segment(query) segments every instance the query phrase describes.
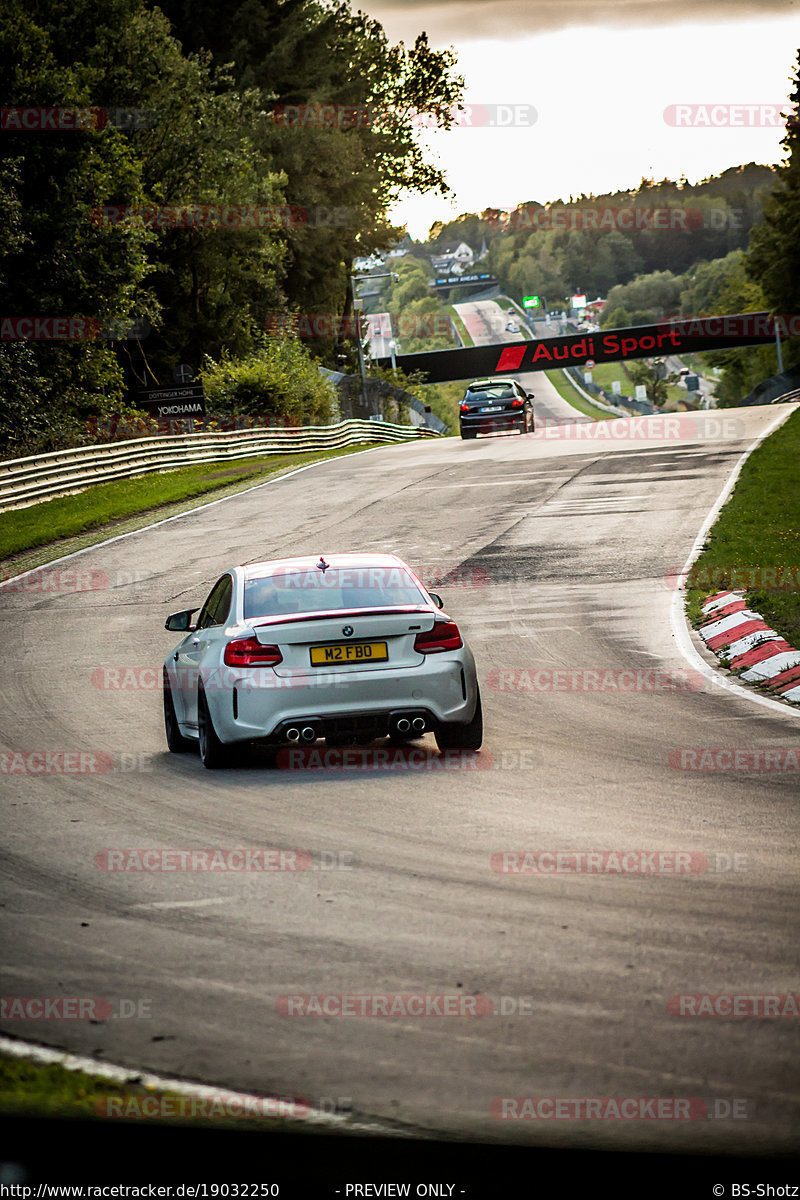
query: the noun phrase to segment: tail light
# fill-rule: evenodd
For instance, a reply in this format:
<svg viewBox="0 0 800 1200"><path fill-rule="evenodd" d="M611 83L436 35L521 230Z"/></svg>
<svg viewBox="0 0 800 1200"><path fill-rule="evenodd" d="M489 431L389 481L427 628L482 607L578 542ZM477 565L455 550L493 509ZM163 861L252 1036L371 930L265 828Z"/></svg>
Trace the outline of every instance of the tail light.
<svg viewBox="0 0 800 1200"><path fill-rule="evenodd" d="M518 408L523 407L524 401L516 397L512 402L511 408Z"/></svg>
<svg viewBox="0 0 800 1200"><path fill-rule="evenodd" d="M263 645L254 637L233 639L226 645L224 653L224 661L225 665L242 667L251 666L274 666L282 661L282 655L277 645Z"/></svg>
<svg viewBox="0 0 800 1200"><path fill-rule="evenodd" d="M417 652L426 654L458 649L464 645L457 626L453 621L435 623L431 630L417 634L414 644L414 648Z"/></svg>
<svg viewBox="0 0 800 1200"><path fill-rule="evenodd" d="M460 413L467 413L471 410L469 404L465 403L461 403L460 408Z"/></svg>

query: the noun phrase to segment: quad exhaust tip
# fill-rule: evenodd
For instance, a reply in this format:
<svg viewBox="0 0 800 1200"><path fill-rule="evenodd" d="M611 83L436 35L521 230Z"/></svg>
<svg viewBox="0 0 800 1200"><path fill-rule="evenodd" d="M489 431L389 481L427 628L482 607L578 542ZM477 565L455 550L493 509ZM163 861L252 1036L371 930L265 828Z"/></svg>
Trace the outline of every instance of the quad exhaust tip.
<svg viewBox="0 0 800 1200"><path fill-rule="evenodd" d="M310 726L303 727L302 734L303 740L307 742L312 742L316 740L316 732L314 728Z"/></svg>
<svg viewBox="0 0 800 1200"><path fill-rule="evenodd" d="M293 727L286 730L286 738L291 742L295 742L299 741L300 737L300 732L297 728Z"/></svg>
<svg viewBox="0 0 800 1200"><path fill-rule="evenodd" d="M395 728L400 734L409 732L422 733L426 728L426 722L424 717L420 716L414 717L401 717L396 721Z"/></svg>

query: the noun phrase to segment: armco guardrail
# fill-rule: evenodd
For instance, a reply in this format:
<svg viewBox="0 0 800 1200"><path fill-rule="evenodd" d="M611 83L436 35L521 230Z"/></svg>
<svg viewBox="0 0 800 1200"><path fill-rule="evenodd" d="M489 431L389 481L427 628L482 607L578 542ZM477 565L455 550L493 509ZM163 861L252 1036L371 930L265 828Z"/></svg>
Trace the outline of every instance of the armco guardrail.
<svg viewBox="0 0 800 1200"><path fill-rule="evenodd" d="M214 462L268 454L288 454L317 449L332 449L365 442L392 443L439 435L424 427L398 425L381 421L349 419L330 426L310 426L293 429L256 428L243 431L215 432L148 437L120 442L82 447L0 462L0 511L31 502L80 490L92 484L205 462Z"/></svg>
<svg viewBox="0 0 800 1200"><path fill-rule="evenodd" d="M772 404L790 402L796 402L800 401L800 388L796 388L777 397L771 401Z"/></svg>

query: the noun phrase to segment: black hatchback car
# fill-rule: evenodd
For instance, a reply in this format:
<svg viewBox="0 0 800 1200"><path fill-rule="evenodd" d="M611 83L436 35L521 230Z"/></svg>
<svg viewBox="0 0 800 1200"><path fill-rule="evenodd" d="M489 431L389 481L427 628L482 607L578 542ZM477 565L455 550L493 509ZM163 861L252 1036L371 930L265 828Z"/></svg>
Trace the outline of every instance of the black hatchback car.
<svg viewBox="0 0 800 1200"><path fill-rule="evenodd" d="M462 439L474 438L479 433L487 433L504 430L519 429L521 433L531 432L535 428L532 402L533 394L527 393L515 379L498 377L475 380L468 387L460 407L460 434Z"/></svg>

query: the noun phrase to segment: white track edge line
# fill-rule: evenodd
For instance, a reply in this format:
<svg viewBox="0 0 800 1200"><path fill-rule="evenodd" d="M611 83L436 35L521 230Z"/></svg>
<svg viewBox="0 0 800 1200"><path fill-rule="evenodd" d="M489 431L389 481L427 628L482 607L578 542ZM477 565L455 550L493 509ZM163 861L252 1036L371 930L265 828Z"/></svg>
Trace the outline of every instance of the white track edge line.
<svg viewBox="0 0 800 1200"><path fill-rule="evenodd" d="M90 1057L23 1041L0 1034L0 1051L14 1057L48 1065L60 1065L70 1071L79 1071L119 1083L135 1083L146 1088L209 1100L227 1101L253 1099L256 1094L237 1091L229 1088L195 1083L134 1068L127 1068ZM273 1118L286 1121L299 1129L305 1125L328 1126L338 1130L375 1133L397 1137L414 1136L377 1123L364 1123L350 1122L344 1117L312 1108L304 1118ZM257 1097L261 1099L288 1099L275 1094Z"/></svg>
<svg viewBox="0 0 800 1200"><path fill-rule="evenodd" d="M671 627L678 648L683 657L713 685L724 689L757 704L795 720L800 716L800 710L795 710L776 700L760 695L725 677L711 667L698 653L691 640L689 623L685 610L685 585L691 566L699 556L707 535L715 522L721 508L732 492L744 464L757 447L792 415L794 408L790 408L784 413L780 413L741 455L706 518L695 540L685 564L676 581L676 590L671 607Z"/></svg>

